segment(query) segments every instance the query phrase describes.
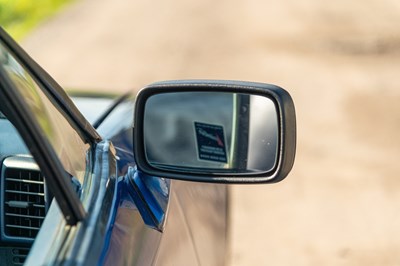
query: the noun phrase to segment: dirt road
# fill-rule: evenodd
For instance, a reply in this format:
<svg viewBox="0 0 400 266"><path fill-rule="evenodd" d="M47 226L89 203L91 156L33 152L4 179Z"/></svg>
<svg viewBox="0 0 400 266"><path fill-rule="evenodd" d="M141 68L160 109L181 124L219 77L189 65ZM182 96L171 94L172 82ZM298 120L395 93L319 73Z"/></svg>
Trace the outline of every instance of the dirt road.
<svg viewBox="0 0 400 266"><path fill-rule="evenodd" d="M65 87L102 89L137 89L156 80L186 78L207 78L249 80L278 84L290 91L296 103L298 122L298 151L294 170L284 182L272 186L233 186L231 265L400 265L400 181L399 177L400 139L400 2L395 0L334 1L296 0L187 1L181 0L167 1L83 0L77 2L54 19L46 23L25 40L22 46Z"/></svg>

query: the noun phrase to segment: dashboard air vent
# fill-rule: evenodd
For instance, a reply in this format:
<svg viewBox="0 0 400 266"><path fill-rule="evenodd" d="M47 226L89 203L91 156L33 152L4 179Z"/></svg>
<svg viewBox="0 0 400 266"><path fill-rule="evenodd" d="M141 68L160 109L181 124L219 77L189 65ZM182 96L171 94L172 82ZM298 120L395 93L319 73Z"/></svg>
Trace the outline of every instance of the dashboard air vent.
<svg viewBox="0 0 400 266"><path fill-rule="evenodd" d="M3 164L2 178L3 182L3 231L6 236L12 238L27 238L34 239L40 229L46 213L44 179L36 164L31 162L21 162L12 158L7 158Z"/></svg>

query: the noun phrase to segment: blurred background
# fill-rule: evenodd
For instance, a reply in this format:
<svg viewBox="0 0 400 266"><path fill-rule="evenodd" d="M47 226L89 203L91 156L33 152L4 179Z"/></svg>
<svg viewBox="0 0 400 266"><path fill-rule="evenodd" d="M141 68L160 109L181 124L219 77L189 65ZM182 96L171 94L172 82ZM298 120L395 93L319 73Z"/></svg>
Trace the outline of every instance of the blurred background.
<svg viewBox="0 0 400 266"><path fill-rule="evenodd" d="M230 265L400 265L400 136L400 2L396 0L331 1L321 0L236 0L204 1L184 0L146 1L138 0L74 0L0 1L0 22L22 45L33 58L41 65L65 88L119 92L136 90L156 80L198 78L246 80L277 84L292 93L296 105L298 125L298 145L295 166L288 178L281 183L270 185L231 186Z"/></svg>

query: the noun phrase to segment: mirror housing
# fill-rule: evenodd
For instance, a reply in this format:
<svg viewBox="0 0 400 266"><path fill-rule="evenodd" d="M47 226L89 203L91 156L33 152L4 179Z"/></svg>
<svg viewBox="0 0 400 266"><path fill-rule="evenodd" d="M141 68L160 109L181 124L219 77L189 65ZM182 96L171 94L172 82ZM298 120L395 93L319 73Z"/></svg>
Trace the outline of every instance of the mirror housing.
<svg viewBox="0 0 400 266"><path fill-rule="evenodd" d="M296 146L296 124L294 104L288 92L277 86L269 84L235 81L197 80L161 81L150 85L141 90L137 96L134 117L134 151L138 169L149 175L181 180L223 183L270 183L282 181L291 170L294 162Z"/></svg>

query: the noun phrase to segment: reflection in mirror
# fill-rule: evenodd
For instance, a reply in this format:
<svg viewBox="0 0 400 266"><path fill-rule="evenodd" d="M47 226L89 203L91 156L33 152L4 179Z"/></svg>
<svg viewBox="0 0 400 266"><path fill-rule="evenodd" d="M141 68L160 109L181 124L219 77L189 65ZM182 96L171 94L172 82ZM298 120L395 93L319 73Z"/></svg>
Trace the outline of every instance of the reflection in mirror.
<svg viewBox="0 0 400 266"><path fill-rule="evenodd" d="M148 163L155 168L182 171L218 173L263 173L273 170L277 162L278 150L278 140L279 132L277 112L273 101L265 96L226 92L205 92L180 92L156 94L148 98L145 106L144 127L144 136L145 150Z"/></svg>

